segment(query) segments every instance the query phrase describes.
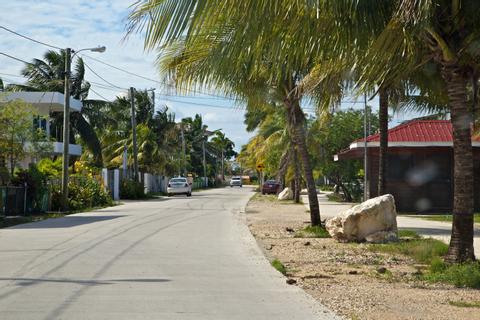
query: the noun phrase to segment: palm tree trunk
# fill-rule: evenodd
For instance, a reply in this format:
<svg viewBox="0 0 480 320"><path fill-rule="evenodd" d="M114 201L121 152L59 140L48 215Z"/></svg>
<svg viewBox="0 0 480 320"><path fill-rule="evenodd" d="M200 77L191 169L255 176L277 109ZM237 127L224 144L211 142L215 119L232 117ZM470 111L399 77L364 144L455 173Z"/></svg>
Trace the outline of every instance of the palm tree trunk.
<svg viewBox="0 0 480 320"><path fill-rule="evenodd" d="M298 154L297 150L293 147L294 173L294 187L295 185L294 192L294 199L295 203L300 203L300 194L301 190L300 179L301 178L300 169L298 161Z"/></svg>
<svg viewBox="0 0 480 320"><path fill-rule="evenodd" d="M305 117L303 112L300 107L298 99L285 99L285 105L287 109L287 117L292 139L298 149L300 156L305 176L307 186L310 210L311 224L313 226L321 225L319 205L318 200L315 182L313 176L313 172L306 144L305 121Z"/></svg>
<svg viewBox="0 0 480 320"><path fill-rule="evenodd" d="M474 253L473 242L474 226L473 221L474 201L473 182L474 173L473 166L473 158L471 138L471 126L472 120L471 113L467 105L467 91L466 93L467 80L462 69L456 64L452 64L444 63L442 70L442 76L446 83L451 112L451 119L453 130L454 178L453 220L450 244L448 252L445 258L446 262L457 263L475 259Z"/></svg>
<svg viewBox="0 0 480 320"><path fill-rule="evenodd" d="M71 121L72 127L76 129L79 133L87 148L89 149L93 156L93 163L95 166L102 167L103 165L102 150L100 142L95 132L89 123L85 119L81 113L77 112L73 112L71 115Z"/></svg>
<svg viewBox="0 0 480 320"><path fill-rule="evenodd" d="M379 92L379 132L380 140L379 161L378 184L378 196L382 195L386 193L386 174L387 168L388 146L388 94L387 89L381 88Z"/></svg>

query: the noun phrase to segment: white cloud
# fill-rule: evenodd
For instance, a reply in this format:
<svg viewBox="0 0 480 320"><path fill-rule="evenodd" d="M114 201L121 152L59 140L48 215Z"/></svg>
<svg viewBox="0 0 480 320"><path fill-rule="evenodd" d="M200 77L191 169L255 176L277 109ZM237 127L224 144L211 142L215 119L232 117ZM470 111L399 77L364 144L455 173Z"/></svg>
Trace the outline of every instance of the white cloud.
<svg viewBox="0 0 480 320"><path fill-rule="evenodd" d="M130 11L129 7L134 4L135 0L107 0L97 1L75 0L50 0L46 1L30 0L21 1L2 1L1 7L3 12L1 25L36 39L62 48L69 47L76 49L106 45L107 51L102 54L88 52L88 55L152 79L161 80L154 62L156 58L155 53L144 51L141 35L132 35L124 42L126 20ZM230 100L220 100L203 96L198 98L188 98L189 102L218 106L227 106L227 108L219 107L213 108L170 101L166 102L176 114L177 119L198 114L204 115L204 120L212 129L223 128L229 137L234 140L238 148L249 139L243 124L243 111L233 108ZM85 62L109 82L126 89L132 86L138 88L157 88L156 93L159 98L169 90L160 84L126 74L86 58ZM0 51L28 61L34 58L41 58L49 48L18 37L0 29ZM7 82L24 82L21 78L3 75L2 73L19 74L24 65L19 62L0 56L0 75ZM108 99L112 99L123 93L118 89L106 89L92 83L92 88L102 96ZM99 83L105 83L87 69L85 79ZM91 98L100 98L93 93Z"/></svg>

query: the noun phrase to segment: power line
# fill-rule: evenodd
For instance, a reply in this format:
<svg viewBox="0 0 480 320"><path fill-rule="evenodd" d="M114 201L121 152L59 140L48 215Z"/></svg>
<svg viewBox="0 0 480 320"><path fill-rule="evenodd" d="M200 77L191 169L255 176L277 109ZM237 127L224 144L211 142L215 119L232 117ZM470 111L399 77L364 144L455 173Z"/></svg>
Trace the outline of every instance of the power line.
<svg viewBox="0 0 480 320"><path fill-rule="evenodd" d="M171 84L169 84L165 81L161 81L141 75L113 65L105 62L101 60L90 56L85 54L80 54L81 58L86 57L100 63L115 69L134 76L162 85L167 86L174 88L175 88L175 86ZM183 89L189 92L198 93L206 95L223 99L232 100L236 100L231 98L223 96L217 95L190 89Z"/></svg>
<svg viewBox="0 0 480 320"><path fill-rule="evenodd" d="M113 87L123 90L129 90L126 88L124 88L117 86L114 84L105 79L92 69L89 65L84 62L84 65L95 75L103 81Z"/></svg>
<svg viewBox="0 0 480 320"><path fill-rule="evenodd" d="M206 107L223 109L234 110L246 110L243 108L238 108L238 109L226 106L220 106L205 104L201 103L189 102L182 101L171 99L166 99L166 101L176 102L179 103L191 105L201 106Z"/></svg>
<svg viewBox="0 0 480 320"><path fill-rule="evenodd" d="M90 87L89 90L96 94L98 96L107 102L112 102L112 101L106 98L102 95L100 94L96 91Z"/></svg>
<svg viewBox="0 0 480 320"><path fill-rule="evenodd" d="M14 31L10 29L0 25L0 28L5 30L6 31L11 33L28 40L34 42L38 43L51 48L62 50L62 48L46 43L29 37Z"/></svg>
<svg viewBox="0 0 480 320"><path fill-rule="evenodd" d="M35 65L31 63L21 59L5 53L1 52L0 51L0 55L2 55L17 61L30 65L35 66Z"/></svg>

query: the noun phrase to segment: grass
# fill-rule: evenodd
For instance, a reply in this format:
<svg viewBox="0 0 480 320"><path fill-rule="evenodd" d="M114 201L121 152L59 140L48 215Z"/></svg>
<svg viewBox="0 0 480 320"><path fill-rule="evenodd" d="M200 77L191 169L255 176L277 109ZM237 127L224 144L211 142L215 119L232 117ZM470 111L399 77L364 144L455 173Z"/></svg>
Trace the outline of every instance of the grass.
<svg viewBox="0 0 480 320"><path fill-rule="evenodd" d="M468 301L449 301L449 304L453 306L467 308L480 308L480 301L466 302Z"/></svg>
<svg viewBox="0 0 480 320"><path fill-rule="evenodd" d="M320 226L308 226L300 230L296 231L294 237L299 238L330 238L328 231L324 228Z"/></svg>
<svg viewBox="0 0 480 320"><path fill-rule="evenodd" d="M274 259L271 263L272 266L278 271L284 275L286 275L287 271L286 267L285 266L282 262L277 259Z"/></svg>
<svg viewBox="0 0 480 320"><path fill-rule="evenodd" d="M335 202L344 202L344 200L342 196L338 194L334 193L330 193L332 194L327 194L326 196L328 200L328 201Z"/></svg>
<svg viewBox="0 0 480 320"><path fill-rule="evenodd" d="M273 202L278 201L277 197L276 195L266 194L268 195L263 195L259 192L256 192L251 199L252 200L256 201Z"/></svg>
<svg viewBox="0 0 480 320"><path fill-rule="evenodd" d="M402 229L398 231L398 234L400 238L410 238L419 239L421 238L419 234L412 230Z"/></svg>
<svg viewBox="0 0 480 320"><path fill-rule="evenodd" d="M434 214L430 215L426 215L416 216L411 216L413 217L420 218L426 220L444 222L452 222L453 218L452 214L432 215ZM480 213L475 213L474 216L474 222L476 223L480 223Z"/></svg>
<svg viewBox="0 0 480 320"><path fill-rule="evenodd" d="M437 258L432 261L430 267L430 272L423 276L423 279L429 282L442 282L451 284L457 287L466 287L480 289L480 262L472 262L461 264L446 265L441 259Z"/></svg>
<svg viewBox="0 0 480 320"><path fill-rule="evenodd" d="M392 254L401 254L412 258L419 263L428 264L435 258L442 257L447 253L448 247L445 243L439 240L429 238L425 239L417 238L419 239L399 239L401 241L384 244L372 244L368 247L370 251Z"/></svg>

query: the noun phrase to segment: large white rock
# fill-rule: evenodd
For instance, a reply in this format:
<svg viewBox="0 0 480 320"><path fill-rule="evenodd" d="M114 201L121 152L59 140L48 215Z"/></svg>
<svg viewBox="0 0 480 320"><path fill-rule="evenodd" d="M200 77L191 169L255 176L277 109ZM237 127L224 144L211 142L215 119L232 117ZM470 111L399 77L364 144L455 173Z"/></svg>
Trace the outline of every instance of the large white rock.
<svg viewBox="0 0 480 320"><path fill-rule="evenodd" d="M387 194L382 196L370 199L343 212L338 216L327 220L326 225L326 229L333 238L341 242L356 241L362 241L369 240L373 242L393 241L398 232L396 217L396 211L394 199L393 195Z"/></svg>
<svg viewBox="0 0 480 320"><path fill-rule="evenodd" d="M293 191L291 189L287 187L283 191L278 194L278 200L292 200L293 198Z"/></svg>

